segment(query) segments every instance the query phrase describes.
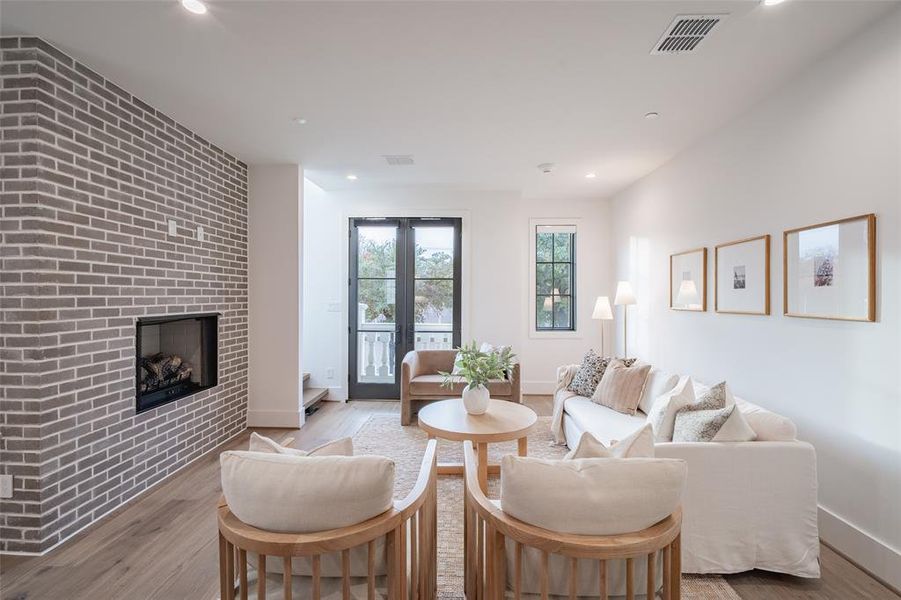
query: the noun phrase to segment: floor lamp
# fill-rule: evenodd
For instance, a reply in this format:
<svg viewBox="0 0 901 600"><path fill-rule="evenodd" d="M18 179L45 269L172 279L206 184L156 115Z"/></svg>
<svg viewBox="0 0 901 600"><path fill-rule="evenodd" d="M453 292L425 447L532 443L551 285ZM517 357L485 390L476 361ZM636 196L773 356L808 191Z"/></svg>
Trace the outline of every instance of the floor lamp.
<svg viewBox="0 0 901 600"><path fill-rule="evenodd" d="M628 358L627 343L627 324L628 306L636 304L637 302L631 286L630 282L626 281L620 281L617 285L616 293L614 301L614 305L619 306L623 306L624 342L624 354L623 358Z"/></svg>
<svg viewBox="0 0 901 600"><path fill-rule="evenodd" d="M607 296L597 297L592 316L592 320L600 320L601 336L601 356L605 356L605 347L604 332L605 326L604 321L613 319L613 316L609 299Z"/></svg>

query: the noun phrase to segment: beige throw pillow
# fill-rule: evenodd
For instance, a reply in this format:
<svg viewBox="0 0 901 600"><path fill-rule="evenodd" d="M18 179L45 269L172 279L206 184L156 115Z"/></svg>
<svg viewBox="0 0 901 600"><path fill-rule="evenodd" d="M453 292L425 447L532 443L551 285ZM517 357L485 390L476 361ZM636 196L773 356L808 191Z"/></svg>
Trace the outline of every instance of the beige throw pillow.
<svg viewBox="0 0 901 600"><path fill-rule="evenodd" d="M695 395L693 383L690 377L685 377L671 390L657 398L648 414L647 421L653 427L656 443L672 442L676 415L681 408L691 405L695 400Z"/></svg>
<svg viewBox="0 0 901 600"><path fill-rule="evenodd" d="M650 424L646 424L622 440L613 442L609 448L588 431L583 433L576 447L564 456L564 460L587 458L654 458L654 439L653 430Z"/></svg>
<svg viewBox="0 0 901 600"><path fill-rule="evenodd" d="M617 359L609 364L592 397L592 401L622 413L632 415L636 413L651 366L646 364L629 367L621 360Z"/></svg>
<svg viewBox="0 0 901 600"><path fill-rule="evenodd" d="M257 452L292 455L297 456L353 456L353 446L352 439L348 437L338 439L327 442L309 451L305 451L280 445L272 439L252 432L249 445L249 451Z"/></svg>
<svg viewBox="0 0 901 600"><path fill-rule="evenodd" d="M652 367L649 373L639 404L639 409L647 415L651 410L656 399L663 394L673 389L679 382L679 376Z"/></svg>

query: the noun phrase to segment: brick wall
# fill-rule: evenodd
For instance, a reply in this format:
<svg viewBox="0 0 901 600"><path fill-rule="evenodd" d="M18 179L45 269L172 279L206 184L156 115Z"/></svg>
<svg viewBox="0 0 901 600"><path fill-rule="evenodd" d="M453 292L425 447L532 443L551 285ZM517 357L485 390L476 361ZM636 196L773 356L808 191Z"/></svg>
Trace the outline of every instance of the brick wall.
<svg viewBox="0 0 901 600"><path fill-rule="evenodd" d="M0 409L0 471L15 475L14 498L0 501L0 550L39 551L52 546L245 428L247 379L247 172L243 163L43 41L33 38L3 38L0 42L0 156L2 227L2 358ZM134 392L135 321L138 316L220 311L219 386L136 416ZM178 235L167 234L167 219L178 220ZM196 241L194 227L205 228L205 241Z"/></svg>

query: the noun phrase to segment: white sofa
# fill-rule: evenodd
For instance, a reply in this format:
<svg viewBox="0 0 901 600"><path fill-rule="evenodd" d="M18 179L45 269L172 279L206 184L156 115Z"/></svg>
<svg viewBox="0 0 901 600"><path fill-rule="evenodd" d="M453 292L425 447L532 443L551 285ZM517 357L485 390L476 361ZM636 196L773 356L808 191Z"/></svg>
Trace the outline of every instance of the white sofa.
<svg viewBox="0 0 901 600"><path fill-rule="evenodd" d="M736 404L758 437L750 442L656 443L656 457L685 459L688 466L687 486L683 502L682 571L686 573L731 573L759 569L811 578L820 577L817 513L817 479L815 450L810 444L796 439L796 428L790 420L736 397ZM562 379L578 365L560 368L555 399L554 433L558 441L574 449L583 432L589 431L606 444L623 438L645 424L647 417L641 410L634 415L619 413L564 389ZM707 389L695 383L695 393L699 396Z"/></svg>

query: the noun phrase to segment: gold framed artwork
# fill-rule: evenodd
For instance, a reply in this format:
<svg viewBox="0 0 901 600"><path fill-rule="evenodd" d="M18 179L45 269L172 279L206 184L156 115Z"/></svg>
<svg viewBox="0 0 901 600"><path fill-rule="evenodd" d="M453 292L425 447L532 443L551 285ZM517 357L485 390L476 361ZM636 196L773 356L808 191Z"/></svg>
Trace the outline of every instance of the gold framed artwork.
<svg viewBox="0 0 901 600"><path fill-rule="evenodd" d="M783 302L785 316L872 322L876 320L876 214L867 214L789 230L783 233Z"/></svg>
<svg viewBox="0 0 901 600"><path fill-rule="evenodd" d="M694 311L702 312L707 310L707 248L705 247L670 255L670 308L674 310Z"/></svg>
<svg viewBox="0 0 901 600"><path fill-rule="evenodd" d="M716 245L715 249L714 266L714 311L720 313L755 315L770 315L770 236L769 234Z"/></svg>

